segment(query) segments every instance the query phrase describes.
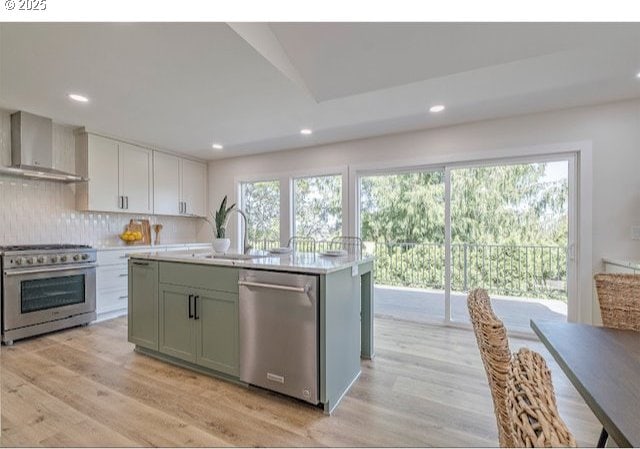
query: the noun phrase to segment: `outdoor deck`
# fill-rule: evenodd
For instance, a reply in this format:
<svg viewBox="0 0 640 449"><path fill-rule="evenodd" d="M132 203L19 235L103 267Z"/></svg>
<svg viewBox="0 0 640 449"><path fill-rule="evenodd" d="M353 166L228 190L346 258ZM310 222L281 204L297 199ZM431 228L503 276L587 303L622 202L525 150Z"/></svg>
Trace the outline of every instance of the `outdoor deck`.
<svg viewBox="0 0 640 449"><path fill-rule="evenodd" d="M444 321L444 291L376 285L375 290L375 315L417 322L426 322L430 323ZM566 321L567 311L567 306L565 302L558 300L553 300L492 295L492 304L496 314L501 318L508 329L520 331L531 332L529 325L529 319L555 321ZM456 321L469 322L466 300L468 296L464 293L451 293L452 319Z"/></svg>

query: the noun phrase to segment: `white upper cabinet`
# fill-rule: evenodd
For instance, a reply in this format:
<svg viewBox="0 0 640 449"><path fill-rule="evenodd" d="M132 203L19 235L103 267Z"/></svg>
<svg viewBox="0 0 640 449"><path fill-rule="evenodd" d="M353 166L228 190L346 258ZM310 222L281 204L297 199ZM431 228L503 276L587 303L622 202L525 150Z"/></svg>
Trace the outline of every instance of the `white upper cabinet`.
<svg viewBox="0 0 640 449"><path fill-rule="evenodd" d="M184 204L184 213L188 215L204 217L206 213L207 206L206 202L207 166L204 164L184 159L182 161L182 200Z"/></svg>
<svg viewBox="0 0 640 449"><path fill-rule="evenodd" d="M156 214L191 216L197 216L202 217L206 216L206 202L207 168L205 164L154 151L154 210Z"/></svg>
<svg viewBox="0 0 640 449"><path fill-rule="evenodd" d="M181 211L181 159L177 157L160 152L154 151L153 161L154 167L154 213L166 215L179 215Z"/></svg>
<svg viewBox="0 0 640 449"><path fill-rule="evenodd" d="M152 150L124 143L92 134L84 133L76 137L76 170L84 176L89 178L89 182L77 184L77 209L90 211L123 212L149 214L153 214L152 165Z"/></svg>
<svg viewBox="0 0 640 449"><path fill-rule="evenodd" d="M91 210L113 212L121 211L121 200L118 181L119 177L119 151L118 142L98 136L86 134L81 134L76 141L76 170L84 176L90 178L90 182L77 184L77 205L79 210Z"/></svg>
<svg viewBox="0 0 640 449"><path fill-rule="evenodd" d="M119 143L119 163L120 174L119 178L120 192L124 199L124 211L136 213L153 214L152 167L152 150L124 143Z"/></svg>
<svg viewBox="0 0 640 449"><path fill-rule="evenodd" d="M81 175L87 177L90 181L77 184L76 199L78 210L130 213L206 217L207 165L201 163L115 140L87 133L76 135L76 171Z"/></svg>

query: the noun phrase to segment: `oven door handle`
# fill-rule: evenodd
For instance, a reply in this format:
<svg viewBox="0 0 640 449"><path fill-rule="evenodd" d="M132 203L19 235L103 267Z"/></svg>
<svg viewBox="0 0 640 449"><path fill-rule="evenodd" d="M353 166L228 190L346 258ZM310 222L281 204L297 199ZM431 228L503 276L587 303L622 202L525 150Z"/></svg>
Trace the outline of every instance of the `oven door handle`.
<svg viewBox="0 0 640 449"><path fill-rule="evenodd" d="M7 276L24 275L33 274L54 272L69 271L83 269L97 268L97 264L79 264L77 265L69 265L57 267L47 268L32 269L26 270L5 271L3 275Z"/></svg>

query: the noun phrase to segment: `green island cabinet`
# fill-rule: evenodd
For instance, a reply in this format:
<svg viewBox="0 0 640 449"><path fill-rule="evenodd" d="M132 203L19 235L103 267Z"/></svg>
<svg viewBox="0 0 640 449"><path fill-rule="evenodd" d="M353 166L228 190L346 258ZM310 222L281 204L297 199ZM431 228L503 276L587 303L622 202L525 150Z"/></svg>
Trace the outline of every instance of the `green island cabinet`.
<svg viewBox="0 0 640 449"><path fill-rule="evenodd" d="M158 262L153 261L133 260L129 262L128 275L128 341L140 347L158 351L158 302L157 298L158 286Z"/></svg>
<svg viewBox="0 0 640 449"><path fill-rule="evenodd" d="M208 264L186 263L132 257L129 261L129 300L128 340L136 345L136 351L201 372L239 382L239 267L225 267ZM319 377L320 401L326 413L330 413L360 375L360 358L373 358L373 294L372 261L365 261L357 267L319 275Z"/></svg>
<svg viewBox="0 0 640 449"><path fill-rule="evenodd" d="M133 260L129 264L129 341L136 344L138 348L145 348L170 357L174 362L179 360L234 377L239 376L238 347L238 269L164 262Z"/></svg>
<svg viewBox="0 0 640 449"><path fill-rule="evenodd" d="M238 345L238 269L233 268L160 262L159 267L158 310L159 329L158 336L158 351L164 354L235 377L239 376Z"/></svg>

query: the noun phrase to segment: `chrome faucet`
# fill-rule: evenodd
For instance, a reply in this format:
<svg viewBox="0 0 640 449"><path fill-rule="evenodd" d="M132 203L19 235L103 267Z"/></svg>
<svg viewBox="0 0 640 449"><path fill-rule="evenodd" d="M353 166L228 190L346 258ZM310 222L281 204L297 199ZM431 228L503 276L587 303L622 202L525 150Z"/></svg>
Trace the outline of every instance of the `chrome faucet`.
<svg viewBox="0 0 640 449"><path fill-rule="evenodd" d="M236 212L243 217L244 221L243 236L243 246L242 250L243 254L247 254L252 248L253 247L249 245L248 240L248 222L246 214L241 209L237 208L232 210L232 211Z"/></svg>

